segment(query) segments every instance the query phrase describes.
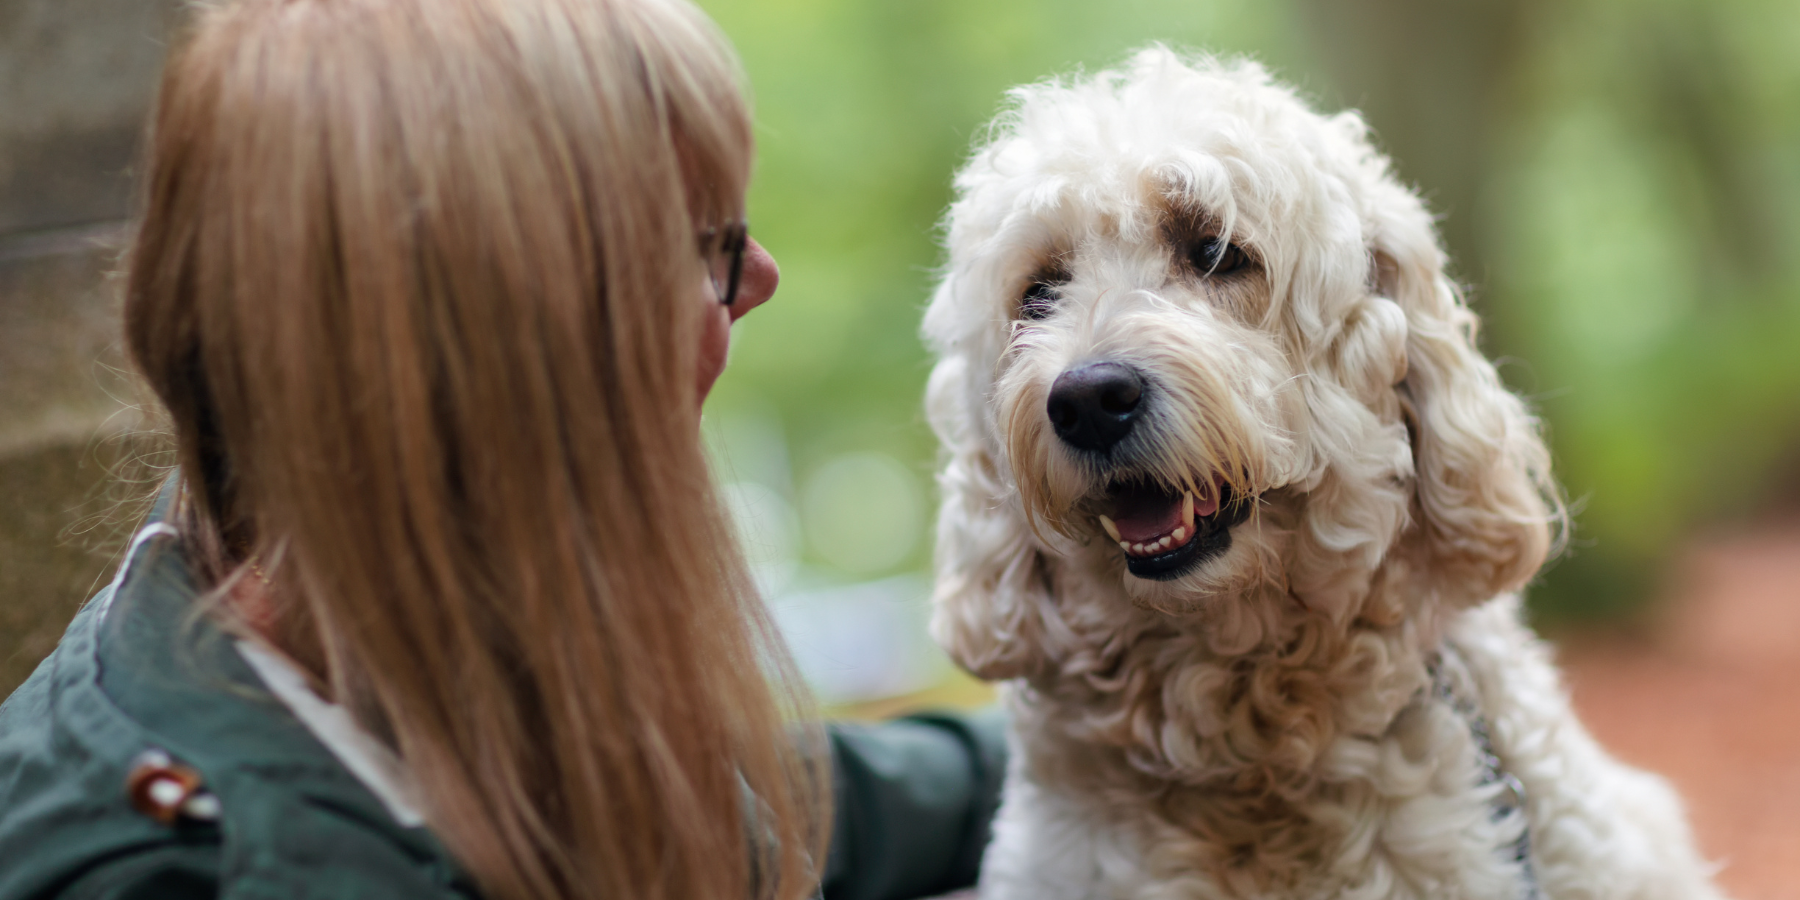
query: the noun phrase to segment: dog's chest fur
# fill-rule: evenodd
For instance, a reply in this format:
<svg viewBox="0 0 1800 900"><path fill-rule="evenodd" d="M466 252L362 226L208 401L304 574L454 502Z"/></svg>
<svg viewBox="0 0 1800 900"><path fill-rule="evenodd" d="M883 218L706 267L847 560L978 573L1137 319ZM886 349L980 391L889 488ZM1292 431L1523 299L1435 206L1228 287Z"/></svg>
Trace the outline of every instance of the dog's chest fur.
<svg viewBox="0 0 1800 900"><path fill-rule="evenodd" d="M1369 628L1350 631L1300 618L1267 646L1228 658L1212 654L1203 635L1156 628L1085 648L1088 659L1049 678L1017 683L1009 691L1020 761L1009 782L1009 803L1038 810L1024 816L1005 814L986 878L988 897L1177 897L1340 896L1384 884L1408 883L1419 892L1380 890L1370 896L1521 897L1522 874L1507 852L1524 824L1518 815L1496 819L1492 788L1483 790L1469 723L1425 688L1424 666L1392 666L1391 656L1412 653L1410 632ZM1013 872L1005 861L1010 831L1024 828L1039 842L1047 829L1093 836L1082 848L1066 846L1048 871L1042 854ZM1475 689L1472 676L1458 672L1467 691Z"/></svg>
<svg viewBox="0 0 1800 900"><path fill-rule="evenodd" d="M1161 674L1013 682L1005 693L1013 719L1014 759L982 878L982 900L1226 900L1230 898L1525 898L1529 897L1716 898L1708 868L1693 852L1676 797L1661 780L1612 762L1573 716L1547 650L1519 621L1517 599L1508 595L1455 618L1442 639L1454 647L1449 677L1459 695L1479 705L1502 768L1522 782L1526 806L1515 812L1497 804L1506 788L1483 781L1470 721L1420 683L1392 707L1393 713L1378 733L1342 727L1314 732L1256 720L1248 695L1281 684L1251 676L1215 683L1197 667L1173 666ZM1529 820L1530 869L1513 856ZM1199 711L1223 725L1223 730L1195 735Z"/></svg>

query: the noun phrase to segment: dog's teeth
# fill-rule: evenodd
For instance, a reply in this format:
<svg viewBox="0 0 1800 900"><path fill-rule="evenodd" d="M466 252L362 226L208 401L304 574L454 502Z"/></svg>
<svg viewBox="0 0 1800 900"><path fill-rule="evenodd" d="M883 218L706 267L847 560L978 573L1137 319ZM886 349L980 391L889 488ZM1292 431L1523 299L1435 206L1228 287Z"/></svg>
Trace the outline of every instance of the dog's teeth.
<svg viewBox="0 0 1800 900"><path fill-rule="evenodd" d="M1178 527L1172 534L1173 540L1179 542L1186 539L1188 531L1185 527Z"/></svg>
<svg viewBox="0 0 1800 900"><path fill-rule="evenodd" d="M1122 550L1129 552L1131 549L1131 543L1121 540L1118 543Z"/></svg>
<svg viewBox="0 0 1800 900"><path fill-rule="evenodd" d="M1195 498L1193 492L1184 492L1182 503L1181 518L1183 525L1191 528L1193 526L1195 517Z"/></svg>
<svg viewBox="0 0 1800 900"><path fill-rule="evenodd" d="M1173 542L1172 536L1165 536L1158 541L1158 549L1167 549Z"/></svg>
<svg viewBox="0 0 1800 900"><path fill-rule="evenodd" d="M1147 552L1146 546L1142 543L1135 543L1132 547L1133 552L1141 555Z"/></svg>
<svg viewBox="0 0 1800 900"><path fill-rule="evenodd" d="M1122 542L1122 536L1113 520L1104 515L1098 517L1101 524L1105 531L1113 540Z"/></svg>

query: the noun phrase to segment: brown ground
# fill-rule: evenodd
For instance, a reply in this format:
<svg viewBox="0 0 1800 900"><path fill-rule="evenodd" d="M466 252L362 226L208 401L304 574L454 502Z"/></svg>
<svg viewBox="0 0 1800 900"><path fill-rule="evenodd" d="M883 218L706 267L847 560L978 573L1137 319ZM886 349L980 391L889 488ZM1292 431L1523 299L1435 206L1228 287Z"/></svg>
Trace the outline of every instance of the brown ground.
<svg viewBox="0 0 1800 900"><path fill-rule="evenodd" d="M1641 638L1575 638L1565 641L1562 659L1579 713L1595 735L1621 759L1668 776L1686 799L1702 851L1724 865L1718 880L1737 900L1771 900L1800 896L1800 527L1699 542L1683 556L1665 613Z"/></svg>

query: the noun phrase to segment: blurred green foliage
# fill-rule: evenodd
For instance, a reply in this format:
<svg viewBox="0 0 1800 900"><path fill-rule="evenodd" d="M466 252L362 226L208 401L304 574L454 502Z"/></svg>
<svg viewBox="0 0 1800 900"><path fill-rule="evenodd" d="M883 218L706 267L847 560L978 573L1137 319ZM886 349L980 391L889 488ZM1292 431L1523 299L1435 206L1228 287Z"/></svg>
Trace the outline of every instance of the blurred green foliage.
<svg viewBox="0 0 1800 900"><path fill-rule="evenodd" d="M1406 176L1431 198L1476 307L1490 320L1487 349L1548 419L1560 476L1579 509L1572 551L1533 589L1533 605L1554 617L1617 613L1654 597L1653 575L1682 537L1698 528L1776 509L1800 440L1800 260L1800 5L1772 0L1461 0L1279 0L1203 3L1192 0L700 0L739 48L756 97L760 163L749 202L753 231L783 265L778 298L738 327L731 367L708 407L729 448L760 441L776 453L726 453L731 474L777 491L797 507L845 508L803 499L814 476L849 454L887 454L927 484L936 448L919 408L929 363L916 331L938 257L935 226L950 197L950 178L1014 84L1111 65L1145 42L1255 56L1328 107L1361 106ZM858 577L925 568L930 542L921 539L906 557ZM826 572L834 565L812 540L801 556ZM878 490L869 496L867 516L884 515Z"/></svg>
<svg viewBox="0 0 1800 900"><path fill-rule="evenodd" d="M1488 183L1492 203L1489 302L1515 304L1507 349L1527 362L1509 375L1538 398L1551 429L1561 480L1581 503L1572 555L1546 578L1539 606L1573 616L1626 610L1655 597L1654 578L1683 535L1733 519L1784 512L1800 424L1800 123L1800 5L1759 0L1590 0L1547 12L1516 75L1513 120Z"/></svg>

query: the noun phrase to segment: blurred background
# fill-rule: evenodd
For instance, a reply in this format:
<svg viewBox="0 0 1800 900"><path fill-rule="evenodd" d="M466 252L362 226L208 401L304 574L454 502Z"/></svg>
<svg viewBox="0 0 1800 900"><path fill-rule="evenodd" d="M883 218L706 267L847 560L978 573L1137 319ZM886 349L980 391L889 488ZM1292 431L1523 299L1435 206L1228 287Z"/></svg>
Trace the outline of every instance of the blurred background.
<svg viewBox="0 0 1800 900"><path fill-rule="evenodd" d="M731 365L707 409L707 434L762 584L821 699L839 714L876 715L930 703L980 703L986 690L958 677L925 636L935 444L919 408L929 362L917 336L952 176L1013 84L1108 66L1148 41L1258 58L1327 109L1361 108L1403 176L1427 195L1506 378L1542 411L1577 518L1572 547L1529 591L1534 619L1561 643L1579 707L1601 738L1626 758L1670 773L1691 799L1703 842L1740 896L1775 896L1800 870L1787 856L1800 837L1800 367L1800 3L1774 0L700 0L738 46L755 92L761 160L749 203L753 231L784 269L778 298L738 327ZM118 500L143 490L108 475L141 452L129 381L120 375L110 271L127 211L136 142L176 0L0 0L0 696L25 677L108 570L132 515Z"/></svg>

